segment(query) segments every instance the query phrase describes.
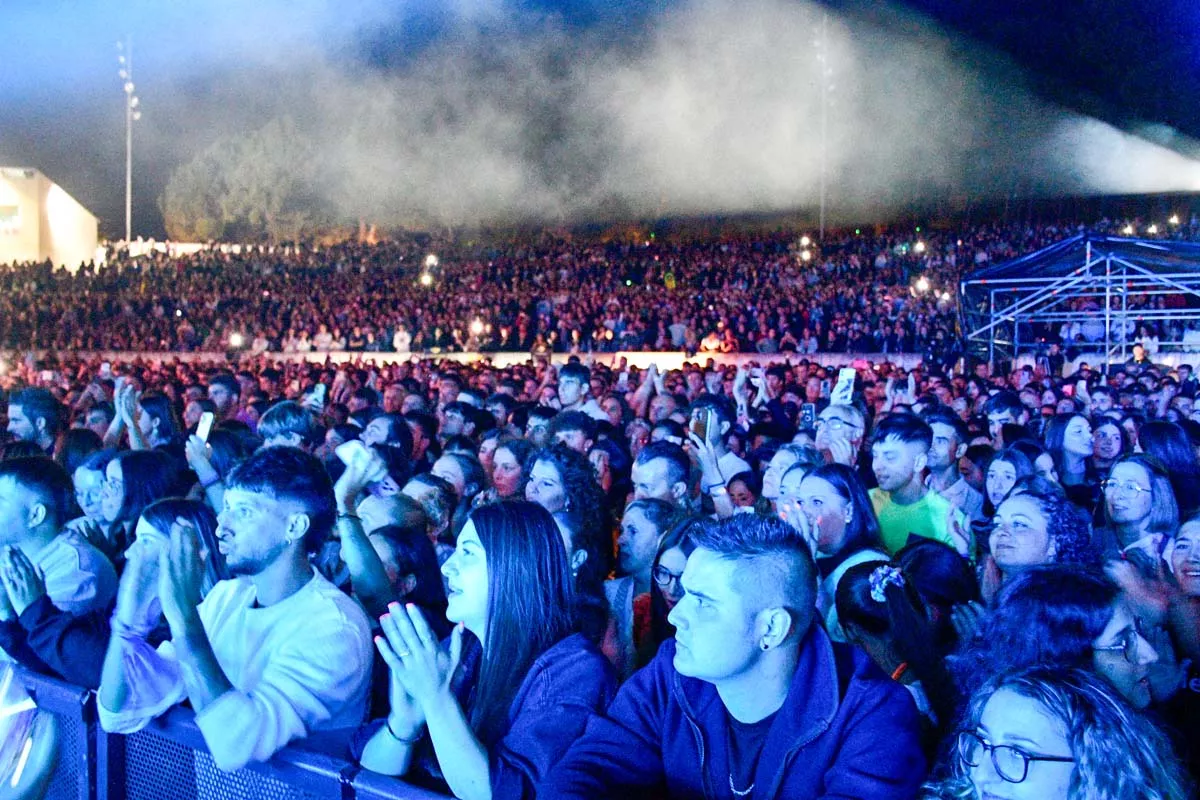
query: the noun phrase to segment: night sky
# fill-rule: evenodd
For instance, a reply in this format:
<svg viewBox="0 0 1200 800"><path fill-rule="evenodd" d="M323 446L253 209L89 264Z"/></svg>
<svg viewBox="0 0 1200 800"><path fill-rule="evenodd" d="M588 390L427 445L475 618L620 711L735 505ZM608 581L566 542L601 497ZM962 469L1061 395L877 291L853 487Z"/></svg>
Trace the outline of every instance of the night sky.
<svg viewBox="0 0 1200 800"><path fill-rule="evenodd" d="M486 0L379 2L197 0L189 3L142 0L9 1L0 5L6 68L0 80L0 165L38 167L100 216L102 234L117 235L123 228L124 107L114 44L128 33L133 35L135 77L145 116L136 129L135 234L162 235L162 223L155 204L171 170L231 124L253 124L260 100L248 92L243 103L234 87L258 81L268 88L274 74L307 52L319 53L365 75L409 68L443 43L452 19L502 17L510 6ZM908 8L928 15L927 24L960 35L980 48L1005 55L1027 73L1030 86L1049 101L1134 131L1164 125L1200 140L1200 2L1189 0L1048 3L1041 0L907 0ZM524 3L515 9L528 16L556 15L563 30L622 47L651 31L670 4L624 0L578 0L568 3ZM828 3L834 11L847 4Z"/></svg>

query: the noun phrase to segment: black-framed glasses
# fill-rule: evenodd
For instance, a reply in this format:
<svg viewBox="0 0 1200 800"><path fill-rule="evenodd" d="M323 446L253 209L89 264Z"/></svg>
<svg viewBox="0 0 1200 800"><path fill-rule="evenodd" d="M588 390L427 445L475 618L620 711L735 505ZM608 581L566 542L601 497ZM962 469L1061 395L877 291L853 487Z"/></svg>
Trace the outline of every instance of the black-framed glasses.
<svg viewBox="0 0 1200 800"><path fill-rule="evenodd" d="M1127 629L1123 635L1122 640L1112 645L1092 646L1093 651L1100 652L1121 652L1125 660L1130 664L1137 665L1139 656L1139 640L1145 635L1141 619L1135 619L1133 629Z"/></svg>
<svg viewBox="0 0 1200 800"><path fill-rule="evenodd" d="M682 576L682 573L674 573L662 565L654 566L652 573L653 580L661 587L666 587L679 580Z"/></svg>
<svg viewBox="0 0 1200 800"><path fill-rule="evenodd" d="M1048 756L1030 754L1019 748L1008 745L993 745L986 742L974 731L959 731L956 743L959 756L963 763L971 767L978 767L985 755L989 755L996 773L1004 780L1011 783L1021 783L1026 779L1030 762L1041 761L1071 763L1077 760L1072 757Z"/></svg>
<svg viewBox="0 0 1200 800"><path fill-rule="evenodd" d="M1131 480L1119 481L1112 479L1104 479L1100 483L1102 489L1107 493L1115 493L1119 492L1129 495L1139 496L1143 493L1150 493L1152 489L1142 487Z"/></svg>

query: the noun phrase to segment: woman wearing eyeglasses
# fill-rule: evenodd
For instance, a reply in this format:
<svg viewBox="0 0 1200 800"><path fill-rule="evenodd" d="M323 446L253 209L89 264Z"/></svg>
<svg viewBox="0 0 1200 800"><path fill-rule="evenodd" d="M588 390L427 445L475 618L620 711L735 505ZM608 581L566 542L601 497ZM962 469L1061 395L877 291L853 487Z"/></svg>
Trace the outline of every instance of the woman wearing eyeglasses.
<svg viewBox="0 0 1200 800"><path fill-rule="evenodd" d="M997 672L1039 665L1087 669L1101 676L1133 706L1144 709L1152 702L1149 669L1159 657L1117 583L1097 569L1063 565L1054 565L1028 569L1003 588L993 609L982 618L978 631L969 644L950 661L961 696L968 696Z"/></svg>
<svg viewBox="0 0 1200 800"><path fill-rule="evenodd" d="M644 665L650 662L656 654L660 643L675 636L675 629L667 619L670 612L684 595L680 580L694 546L689 535L693 528L704 521L699 517L688 517L679 521L664 534L659 544L651 571L649 635L645 637L638 648L638 665Z"/></svg>
<svg viewBox="0 0 1200 800"><path fill-rule="evenodd" d="M1188 795L1184 775L1167 739L1145 718L1115 696L1110 687L1085 671L1034 666L996 676L974 694L948 755L950 778L925 787L925 799L978 798L985 800L1184 800Z"/></svg>
<svg viewBox="0 0 1200 800"><path fill-rule="evenodd" d="M1095 541L1098 547L1107 554L1114 555L1134 545L1141 545L1156 556L1162 550L1158 546L1174 535L1179 525L1179 512L1167 470L1155 457L1143 453L1122 457L1112 467L1107 478L1101 482L1104 500L1102 516L1104 525L1096 531Z"/></svg>

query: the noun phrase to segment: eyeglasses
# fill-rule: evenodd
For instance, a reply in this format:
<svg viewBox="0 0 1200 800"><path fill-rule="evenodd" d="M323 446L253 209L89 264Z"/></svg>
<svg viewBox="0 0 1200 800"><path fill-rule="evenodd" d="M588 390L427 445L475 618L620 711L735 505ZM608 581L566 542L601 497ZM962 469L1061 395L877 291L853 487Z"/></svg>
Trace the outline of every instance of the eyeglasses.
<svg viewBox="0 0 1200 800"><path fill-rule="evenodd" d="M1033 755L1013 746L1005 745L992 745L986 742L975 732L963 731L958 733L956 744L959 757L967 766L976 767L980 765L985 754L989 754L996 773L1004 780L1011 783L1021 783L1026 779L1030 762L1041 761L1071 763L1076 760L1072 757L1064 757Z"/></svg>
<svg viewBox="0 0 1200 800"><path fill-rule="evenodd" d="M1153 490L1142 487L1132 481L1118 481L1111 479L1103 479L1100 484L1103 490L1107 493L1122 493L1128 495L1140 496L1143 493L1149 493Z"/></svg>
<svg viewBox="0 0 1200 800"><path fill-rule="evenodd" d="M1139 664L1139 640L1145 635L1141 619L1136 619L1132 630L1127 630L1124 634L1121 641L1112 645L1092 646L1093 651L1100 652L1121 652L1125 660L1129 663L1135 665Z"/></svg>
<svg viewBox="0 0 1200 800"><path fill-rule="evenodd" d="M828 418L818 418L815 423L816 428L827 426L832 431L839 431L845 428L857 429L862 427L851 422L834 417Z"/></svg>
<svg viewBox="0 0 1200 800"><path fill-rule="evenodd" d="M682 576L682 573L675 573L660 565L653 568L652 575L654 581L661 587L666 588L674 582L678 582Z"/></svg>
<svg viewBox="0 0 1200 800"><path fill-rule="evenodd" d="M123 490L123 480L108 478L103 482L103 488L112 491L117 492Z"/></svg>

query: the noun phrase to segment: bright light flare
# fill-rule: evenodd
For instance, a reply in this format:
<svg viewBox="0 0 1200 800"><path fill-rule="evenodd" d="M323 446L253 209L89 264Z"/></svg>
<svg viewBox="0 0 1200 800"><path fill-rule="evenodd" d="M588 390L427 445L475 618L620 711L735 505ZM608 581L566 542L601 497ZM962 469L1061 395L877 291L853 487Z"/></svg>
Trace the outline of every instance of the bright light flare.
<svg viewBox="0 0 1200 800"><path fill-rule="evenodd" d="M1131 224L1127 224L1122 230L1122 234L1128 236L1132 236L1134 233L1134 229Z"/></svg>
<svg viewBox="0 0 1200 800"><path fill-rule="evenodd" d="M806 249L801 252L801 259L805 262L811 261L812 257L812 252Z"/></svg>
<svg viewBox="0 0 1200 800"><path fill-rule="evenodd" d="M229 337L229 343L231 347L238 348L242 347L244 343L244 338L242 334L235 332Z"/></svg>
<svg viewBox="0 0 1200 800"><path fill-rule="evenodd" d="M800 241L801 247L806 247L810 246L812 241L809 236L806 235L801 237Z"/></svg>
<svg viewBox="0 0 1200 800"><path fill-rule="evenodd" d="M470 323L470 330L471 334L477 336L482 335L486 327L481 319L477 318Z"/></svg>
<svg viewBox="0 0 1200 800"><path fill-rule="evenodd" d="M1157 224L1151 224L1147 229L1147 233L1151 235L1156 235L1159 231Z"/></svg>
<svg viewBox="0 0 1200 800"><path fill-rule="evenodd" d="M432 275L428 273L424 273L420 276L419 281L422 286L428 287L432 285L433 281Z"/></svg>
<svg viewBox="0 0 1200 800"><path fill-rule="evenodd" d="M918 292L927 292L930 288L930 281L924 276L917 279L915 286Z"/></svg>
<svg viewBox="0 0 1200 800"><path fill-rule="evenodd" d="M1168 223L1172 225L1180 225L1180 219L1178 215L1174 214L1168 218Z"/></svg>
<svg viewBox="0 0 1200 800"><path fill-rule="evenodd" d="M424 263L427 268L433 268L438 266L439 262L438 256L432 253L431 253L426 256Z"/></svg>
<svg viewBox="0 0 1200 800"><path fill-rule="evenodd" d="M926 252L926 244L922 241L917 241L913 247L914 252L920 254Z"/></svg>

